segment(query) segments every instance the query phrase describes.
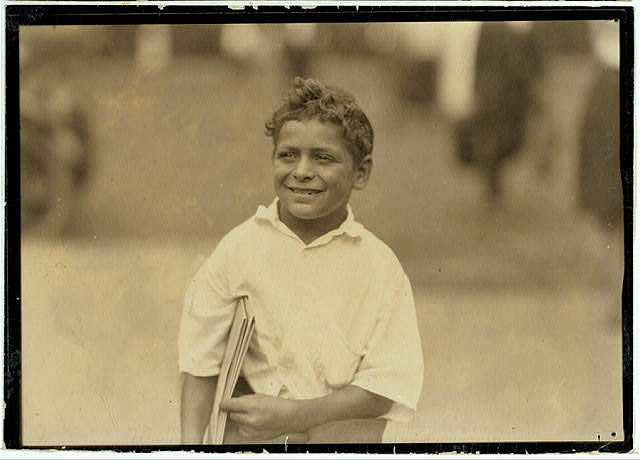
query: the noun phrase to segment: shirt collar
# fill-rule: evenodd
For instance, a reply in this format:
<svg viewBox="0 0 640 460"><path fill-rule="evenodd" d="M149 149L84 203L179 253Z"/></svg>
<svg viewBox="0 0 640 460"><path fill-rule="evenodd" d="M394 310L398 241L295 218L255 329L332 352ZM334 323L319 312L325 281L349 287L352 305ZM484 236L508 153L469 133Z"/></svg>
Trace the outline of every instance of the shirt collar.
<svg viewBox="0 0 640 460"><path fill-rule="evenodd" d="M351 206L347 203L347 217L338 228L332 230L316 239L308 246L314 246L323 242L327 242L333 238L344 234L356 239L362 238L363 227L360 223L356 222ZM255 215L256 221L267 221L277 229L281 231L285 229L292 234L294 233L280 220L278 210L278 198L275 198L273 202L267 207L260 205Z"/></svg>

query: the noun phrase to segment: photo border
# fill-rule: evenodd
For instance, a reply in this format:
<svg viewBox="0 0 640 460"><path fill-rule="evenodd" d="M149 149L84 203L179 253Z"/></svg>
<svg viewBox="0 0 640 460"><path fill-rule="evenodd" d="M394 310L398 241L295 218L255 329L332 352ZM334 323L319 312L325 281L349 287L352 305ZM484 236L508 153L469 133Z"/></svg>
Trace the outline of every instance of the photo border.
<svg viewBox="0 0 640 460"><path fill-rule="evenodd" d="M188 451L205 452L262 452L266 450L272 453L479 453L494 454L616 452L629 452L633 447L633 184L634 11L631 5L590 7L580 6L413 6L321 6L311 9L301 7L265 6L230 9L225 6L142 5L124 6L116 4L86 5L9 5L5 6L6 79L5 146L5 283L4 414L4 441L6 448L44 450L55 449L126 452ZM624 440L612 442L483 442L374 444L232 445L63 445L33 446L23 444L21 433L21 339L20 190L20 156L8 152L19 152L19 78L18 31L21 25L190 24L314 22L412 22L435 21L542 20L596 20L619 20L620 24L620 141L621 176L623 193L625 266L622 292L622 400Z"/></svg>

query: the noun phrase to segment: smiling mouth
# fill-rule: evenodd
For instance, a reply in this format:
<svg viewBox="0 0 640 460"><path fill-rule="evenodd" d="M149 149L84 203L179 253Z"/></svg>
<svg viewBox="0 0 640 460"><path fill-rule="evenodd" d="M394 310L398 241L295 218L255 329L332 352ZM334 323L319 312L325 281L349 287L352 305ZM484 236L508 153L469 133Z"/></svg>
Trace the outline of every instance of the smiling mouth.
<svg viewBox="0 0 640 460"><path fill-rule="evenodd" d="M301 195L310 196L318 194L322 192L321 190L311 189L307 189L291 187L287 187L289 190L295 194Z"/></svg>

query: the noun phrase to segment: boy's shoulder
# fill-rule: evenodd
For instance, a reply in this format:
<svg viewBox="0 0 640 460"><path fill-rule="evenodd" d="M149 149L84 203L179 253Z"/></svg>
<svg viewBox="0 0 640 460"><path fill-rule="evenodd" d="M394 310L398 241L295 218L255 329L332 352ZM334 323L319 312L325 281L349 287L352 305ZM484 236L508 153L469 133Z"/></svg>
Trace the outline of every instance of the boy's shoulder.
<svg viewBox="0 0 640 460"><path fill-rule="evenodd" d="M216 251L234 251L241 248L246 247L248 243L255 241L257 231L259 231L259 227L256 223L255 216L252 216L247 219L230 230L221 238L216 248Z"/></svg>
<svg viewBox="0 0 640 460"><path fill-rule="evenodd" d="M366 253L372 264L381 267L395 267L400 270L403 271L401 264L394 250L384 241L369 229L362 225L361 228L360 248Z"/></svg>

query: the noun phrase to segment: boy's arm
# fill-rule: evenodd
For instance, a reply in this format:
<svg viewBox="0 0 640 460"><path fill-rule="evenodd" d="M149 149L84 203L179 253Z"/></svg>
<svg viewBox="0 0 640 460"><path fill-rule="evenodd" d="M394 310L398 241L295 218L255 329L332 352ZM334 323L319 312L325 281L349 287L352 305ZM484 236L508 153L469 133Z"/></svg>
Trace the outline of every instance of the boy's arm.
<svg viewBox="0 0 640 460"><path fill-rule="evenodd" d="M269 439L282 434L304 432L314 427L332 422L353 419L372 419L388 412L393 402L386 398L353 385L349 385L325 396L319 398L303 400L290 400L258 394L251 395L230 399L222 402L221 409L231 412L229 417L240 425L240 432L248 437L256 439Z"/></svg>
<svg viewBox="0 0 640 460"><path fill-rule="evenodd" d="M182 390L181 405L181 440L182 444L200 444L203 442L204 434L210 418L217 385L217 376L207 377L197 377L185 372Z"/></svg>
<svg viewBox="0 0 640 460"><path fill-rule="evenodd" d="M305 425L305 431L315 426L342 420L376 418L388 412L392 405L392 401L386 398L354 385L349 385L323 397L312 399L294 401L298 404L295 416L297 426Z"/></svg>

